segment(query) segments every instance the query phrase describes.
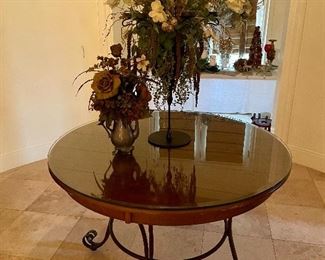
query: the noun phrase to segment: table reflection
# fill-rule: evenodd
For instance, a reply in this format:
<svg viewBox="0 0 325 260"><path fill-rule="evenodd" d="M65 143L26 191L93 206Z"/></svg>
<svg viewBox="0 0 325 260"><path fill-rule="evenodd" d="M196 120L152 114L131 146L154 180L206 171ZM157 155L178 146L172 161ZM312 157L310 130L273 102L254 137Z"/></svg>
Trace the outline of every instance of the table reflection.
<svg viewBox="0 0 325 260"><path fill-rule="evenodd" d="M193 166L193 170L189 177L182 167L178 167L171 162L170 154L170 150L168 150L168 155L167 168L164 175L156 174L154 168L146 169L141 169L141 167L132 153L124 153L118 152L109 163L108 167L103 175L105 177L101 180L98 180L95 174L93 174L98 188L102 191L101 199L107 200L124 201L140 204L167 206L171 206L190 205L195 206L196 185L195 166Z"/></svg>

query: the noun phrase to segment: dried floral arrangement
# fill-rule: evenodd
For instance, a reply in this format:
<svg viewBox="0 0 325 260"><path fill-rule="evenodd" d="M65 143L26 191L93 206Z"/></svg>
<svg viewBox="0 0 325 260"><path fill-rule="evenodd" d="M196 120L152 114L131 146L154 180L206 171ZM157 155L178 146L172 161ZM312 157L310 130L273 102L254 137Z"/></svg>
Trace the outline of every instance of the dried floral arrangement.
<svg viewBox="0 0 325 260"><path fill-rule="evenodd" d="M100 56L97 57L98 63L78 75L75 80L84 73L93 72L94 74L93 78L86 81L79 87L78 92L86 83L91 82L91 87L93 91L90 97L89 104L89 109L99 111L99 123L109 128L113 120L122 119L126 124L150 116L149 103L151 95L146 83L150 80L148 77L148 67L149 63L146 59L144 55L137 57L122 58L122 52L123 48L120 43L110 47L111 52L108 57Z"/></svg>
<svg viewBox="0 0 325 260"><path fill-rule="evenodd" d="M153 0L108 0L107 2L111 8L121 8L121 11L115 12L111 14L112 20L122 20L122 35L126 43L128 51L128 59L132 56L142 56L149 61L150 77L154 80L147 83L149 87L152 91L155 105L159 107L171 98L169 96L171 86L175 97L173 102L183 105L189 97L194 88L197 100L199 91L200 79L200 72L206 63L206 60L202 56L205 44L212 37L216 39L221 31L220 26L238 21L246 17L251 12L253 0Z"/></svg>

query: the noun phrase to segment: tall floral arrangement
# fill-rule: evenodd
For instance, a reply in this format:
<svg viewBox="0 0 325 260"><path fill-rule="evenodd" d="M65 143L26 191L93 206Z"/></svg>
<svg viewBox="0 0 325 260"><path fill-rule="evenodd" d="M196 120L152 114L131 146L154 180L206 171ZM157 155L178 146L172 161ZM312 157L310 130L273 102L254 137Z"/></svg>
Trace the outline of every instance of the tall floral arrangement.
<svg viewBox="0 0 325 260"><path fill-rule="evenodd" d="M118 17L122 22L122 31L123 37L126 41L129 58L133 55L141 56L144 55L149 63L150 77L154 80L148 84L152 91L156 105L166 102L171 98L169 95L171 88L175 96L174 102L181 104L185 103L194 88L197 97L199 92L200 78L200 72L202 67L205 63L201 58L206 42L212 37L217 38L218 31L220 31L220 21L235 21L251 12L252 4L255 0L108 0L107 3L113 8L118 6L122 6L122 11L114 14L114 18Z"/></svg>

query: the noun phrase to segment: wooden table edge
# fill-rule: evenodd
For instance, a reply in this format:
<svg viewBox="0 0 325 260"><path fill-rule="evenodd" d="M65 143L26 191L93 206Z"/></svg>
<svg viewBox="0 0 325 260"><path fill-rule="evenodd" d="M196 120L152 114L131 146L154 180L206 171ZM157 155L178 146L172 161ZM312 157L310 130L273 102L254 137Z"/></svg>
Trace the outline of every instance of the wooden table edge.
<svg viewBox="0 0 325 260"><path fill-rule="evenodd" d="M288 175L274 186L256 195L240 201L224 205L219 206L194 209L177 209L173 210L159 209L145 209L118 205L92 198L74 190L58 179L53 173L49 166L49 172L56 183L61 187L76 201L83 206L93 211L108 217L121 220L127 223L132 223L152 225L170 226L191 225L202 224L227 219L244 213L256 207L261 204L272 195L272 193L282 186L287 179L289 175Z"/></svg>

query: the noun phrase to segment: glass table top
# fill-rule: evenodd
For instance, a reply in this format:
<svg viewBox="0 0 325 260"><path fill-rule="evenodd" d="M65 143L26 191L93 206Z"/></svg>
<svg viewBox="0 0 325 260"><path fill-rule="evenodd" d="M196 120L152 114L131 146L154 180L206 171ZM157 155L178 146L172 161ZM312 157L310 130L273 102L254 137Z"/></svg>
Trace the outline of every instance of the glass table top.
<svg viewBox="0 0 325 260"><path fill-rule="evenodd" d="M291 156L284 144L276 137L263 129L237 121L213 115L198 113L172 112L172 129L178 130L188 133L193 141L187 146L176 149L159 149L149 144L147 140L150 133L167 127L166 112L154 112L151 118L140 120L140 134L135 143L132 154L122 154L116 153L104 128L95 122L82 126L71 131L59 139L52 147L48 155L48 163L50 171L55 179L77 192L97 200L128 207L152 209L193 209L218 206L238 202L271 189L286 180L290 172L291 166Z"/></svg>

